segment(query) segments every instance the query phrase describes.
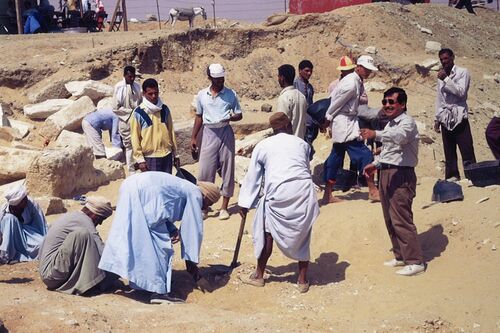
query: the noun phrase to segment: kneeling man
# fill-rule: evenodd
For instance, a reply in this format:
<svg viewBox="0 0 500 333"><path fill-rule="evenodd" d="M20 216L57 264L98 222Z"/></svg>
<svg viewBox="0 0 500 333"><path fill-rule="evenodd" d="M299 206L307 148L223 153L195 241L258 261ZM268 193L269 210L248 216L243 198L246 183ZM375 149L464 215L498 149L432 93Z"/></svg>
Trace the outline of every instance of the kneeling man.
<svg viewBox="0 0 500 333"><path fill-rule="evenodd" d="M245 217L248 211L259 196L262 178L264 178L264 194L258 202L253 224L254 252L258 260L256 271L248 277L240 277L244 283L260 287L264 286L263 276L267 262L272 252L273 240L287 257L299 261L298 290L303 293L308 291L309 283L306 276L310 254L309 247L312 227L319 213L319 207L311 176L309 162L310 146L302 139L293 135L292 125L288 117L283 113L279 112L270 117L270 123L275 135L258 143L253 152L249 168L240 191L238 204L241 208L240 214Z"/></svg>
<svg viewBox="0 0 500 333"><path fill-rule="evenodd" d="M37 258L40 246L47 231L47 224L43 213L37 203L28 197L28 192L25 186L21 185L13 188L8 191L5 196L7 203L0 210L0 263L31 261Z"/></svg>
<svg viewBox="0 0 500 333"><path fill-rule="evenodd" d="M105 219L112 215L112 208L110 202L101 197L88 197L85 205L80 211L67 213L51 224L49 230L40 250L40 264L39 271L42 279L48 289L55 290L71 294L81 295L99 285L104 286L106 276L106 272L99 270L97 266L103 250L104 245L96 229Z"/></svg>
<svg viewBox="0 0 500 333"><path fill-rule="evenodd" d="M220 194L218 187L211 183L199 182L197 186L187 181L163 172L152 171L133 175L121 184L116 216L113 222L99 267L104 270L115 273L127 280L133 289L145 290L153 293L150 302L155 304L181 301L170 296L171 286L172 264L174 252L173 244L181 241L181 254L186 263L187 270L197 283L201 278L197 267L203 234L203 222L202 211L219 200ZM182 220L180 231L175 227L174 222Z"/></svg>

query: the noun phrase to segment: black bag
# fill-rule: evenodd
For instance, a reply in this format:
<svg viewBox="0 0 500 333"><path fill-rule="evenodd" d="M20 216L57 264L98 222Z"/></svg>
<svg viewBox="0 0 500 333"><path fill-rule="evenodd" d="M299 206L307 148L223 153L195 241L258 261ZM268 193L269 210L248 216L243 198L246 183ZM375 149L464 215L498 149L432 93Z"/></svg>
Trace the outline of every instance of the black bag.
<svg viewBox="0 0 500 333"><path fill-rule="evenodd" d="M435 184L433 188L432 201L441 202L462 201L464 198L463 192L460 184L455 183L444 180L438 180Z"/></svg>
<svg viewBox="0 0 500 333"><path fill-rule="evenodd" d="M322 124L324 121L326 113L330 105L331 99L329 98L325 98L327 99L322 99L317 101L312 104L307 108L307 112L311 117L311 118L319 124Z"/></svg>
<svg viewBox="0 0 500 333"><path fill-rule="evenodd" d="M500 184L500 159L498 160L478 162L480 163L474 163L464 166L464 172L467 179L471 180L474 186L483 187L491 185Z"/></svg>
<svg viewBox="0 0 500 333"><path fill-rule="evenodd" d="M196 177L189 172L183 168L175 168L177 169L176 176L180 178L188 181L196 185L197 184L197 180Z"/></svg>
<svg viewBox="0 0 500 333"><path fill-rule="evenodd" d="M333 190L339 190L345 192L346 192L352 188L353 186L357 184L357 173L354 171L350 170L340 169L337 173L336 178L336 182L333 187Z"/></svg>

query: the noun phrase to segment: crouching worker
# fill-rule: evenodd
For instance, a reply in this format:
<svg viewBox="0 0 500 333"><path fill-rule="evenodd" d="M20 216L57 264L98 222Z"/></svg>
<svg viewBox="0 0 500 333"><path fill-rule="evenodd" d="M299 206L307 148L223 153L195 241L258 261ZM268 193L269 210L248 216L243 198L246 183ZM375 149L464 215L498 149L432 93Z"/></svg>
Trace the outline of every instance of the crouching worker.
<svg viewBox="0 0 500 333"><path fill-rule="evenodd" d="M9 263L29 261L36 259L38 255L39 249L47 232L47 227L44 215L37 203L28 197L28 192L25 185L14 187L7 192L5 196L7 204L0 208L0 263Z"/></svg>
<svg viewBox="0 0 500 333"><path fill-rule="evenodd" d="M251 161L239 195L240 214L245 217L248 211L259 196L262 179L264 179L263 195L258 202L253 225L254 253L258 260L256 271L249 276L239 276L244 283L259 287L264 287L264 273L267 262L272 253L273 241L275 241L278 247L287 257L298 261L299 274L297 284L298 290L302 293L308 292L309 284L307 277L307 270L310 257L310 251L309 247L312 228L319 213L319 208L309 166L310 145L302 139L292 135L292 125L289 119L284 113L279 112L270 117L270 123L275 135L259 142L253 151Z"/></svg>
<svg viewBox="0 0 500 333"><path fill-rule="evenodd" d="M203 224L202 211L219 200L220 194L218 187L211 183L199 182L198 186L164 172L151 171L133 175L122 182L114 221L99 265L100 269L115 273L128 281L131 288L138 290L145 290L152 293L150 303L155 304L177 302L183 301L170 295L171 289L172 266L174 251L173 244L181 242L181 256L185 261L187 270L199 286L209 282L200 276L197 265L199 258L203 234ZM182 220L179 230L173 222Z"/></svg>
<svg viewBox="0 0 500 333"><path fill-rule="evenodd" d="M112 215L112 208L110 202L100 197L88 197L85 206L78 212L67 213L51 224L40 251L40 264L39 271L44 284L51 290L55 290L70 294L82 295L95 287L100 291L104 291L116 277L99 269L98 265L104 245L96 229L105 219Z"/></svg>

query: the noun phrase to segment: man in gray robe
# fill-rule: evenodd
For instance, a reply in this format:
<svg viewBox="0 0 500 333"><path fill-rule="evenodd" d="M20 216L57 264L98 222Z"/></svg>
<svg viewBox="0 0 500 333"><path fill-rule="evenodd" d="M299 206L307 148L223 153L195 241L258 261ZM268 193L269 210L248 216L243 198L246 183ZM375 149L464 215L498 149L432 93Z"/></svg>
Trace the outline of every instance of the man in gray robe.
<svg viewBox="0 0 500 333"><path fill-rule="evenodd" d="M310 147L304 140L293 135L292 123L285 113L279 112L270 117L270 122L275 135L258 143L253 152L249 168L240 191L239 199L240 213L245 218L248 211L258 199L262 182L264 178L263 195L258 201L253 225L254 253L258 259L256 271L248 277L239 276L244 283L259 287L264 286L264 273L267 262L272 252L273 241L275 241L279 249L288 257L299 262L299 274L297 286L301 293L307 292L309 288L309 283L307 279L307 270L310 257L309 247L312 228L319 213L319 208L310 171L309 162Z"/></svg>
<svg viewBox="0 0 500 333"><path fill-rule="evenodd" d="M104 245L96 229L105 219L112 215L113 211L110 202L100 197L89 197L82 210L65 214L52 224L42 245L40 252L40 264L39 271L44 284L51 290L55 290L70 294L82 295L97 286L102 291L107 288L109 284L116 276L99 269L98 264L101 257Z"/></svg>

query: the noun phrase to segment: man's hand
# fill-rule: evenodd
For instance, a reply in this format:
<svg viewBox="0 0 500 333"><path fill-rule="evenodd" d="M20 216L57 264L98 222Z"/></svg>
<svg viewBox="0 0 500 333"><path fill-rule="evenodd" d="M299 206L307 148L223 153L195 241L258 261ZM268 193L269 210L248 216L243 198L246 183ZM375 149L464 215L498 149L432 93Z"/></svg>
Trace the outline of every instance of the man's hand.
<svg viewBox="0 0 500 333"><path fill-rule="evenodd" d="M331 123L331 121L330 121L325 118L323 122L320 124L320 128L326 129L330 127Z"/></svg>
<svg viewBox="0 0 500 333"><path fill-rule="evenodd" d="M174 157L173 162L173 163L176 168L180 168L180 166L181 166L179 157Z"/></svg>
<svg viewBox="0 0 500 333"><path fill-rule="evenodd" d="M240 207L240 209L239 213L242 218L246 218L248 212L248 208L246 208Z"/></svg>
<svg viewBox="0 0 500 333"><path fill-rule="evenodd" d="M360 134L363 139L374 139L376 135L376 132L373 130L365 128L361 128L363 129L360 129Z"/></svg>
<svg viewBox="0 0 500 333"><path fill-rule="evenodd" d="M176 233L170 237L171 239L172 244L175 244L179 242L181 238L180 239L180 234L177 230Z"/></svg>
<svg viewBox="0 0 500 333"><path fill-rule="evenodd" d="M447 75L444 69L440 69L437 74L438 79L443 80L447 77Z"/></svg>
<svg viewBox="0 0 500 333"><path fill-rule="evenodd" d="M435 121L434 124L434 130L436 133L440 133L440 123L437 121Z"/></svg>
<svg viewBox="0 0 500 333"><path fill-rule="evenodd" d="M379 146L378 148L374 148L373 151L373 155L379 155L381 152L382 150Z"/></svg>
<svg viewBox="0 0 500 333"><path fill-rule="evenodd" d="M146 162L140 162L142 163L138 163L138 169L142 172L144 172L149 171L149 170L147 166Z"/></svg>
<svg viewBox="0 0 500 333"><path fill-rule="evenodd" d="M366 166L365 167L363 171L363 175L368 178L372 177L375 174L376 170L377 170L375 165L371 163Z"/></svg>
<svg viewBox="0 0 500 333"><path fill-rule="evenodd" d="M194 151L198 149L197 145L197 141L196 138L191 138L191 150Z"/></svg>

